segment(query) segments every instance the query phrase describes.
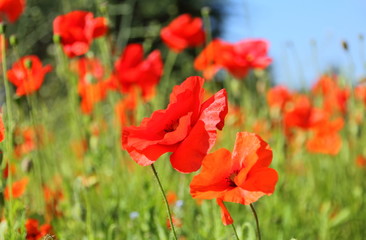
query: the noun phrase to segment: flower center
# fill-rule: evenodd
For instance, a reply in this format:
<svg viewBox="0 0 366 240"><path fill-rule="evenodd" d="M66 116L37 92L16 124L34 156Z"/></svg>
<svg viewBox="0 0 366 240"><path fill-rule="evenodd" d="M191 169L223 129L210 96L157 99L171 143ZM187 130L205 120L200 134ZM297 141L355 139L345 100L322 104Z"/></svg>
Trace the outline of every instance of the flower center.
<svg viewBox="0 0 366 240"><path fill-rule="evenodd" d="M230 187L237 187L237 186L234 180L237 175L238 175L239 171L237 170L233 171L229 176L229 177L226 178L227 182L228 182Z"/></svg>
<svg viewBox="0 0 366 240"><path fill-rule="evenodd" d="M172 132L176 130L179 124L179 120L177 119L175 120L170 121L166 126L165 125L164 132L168 133L171 132Z"/></svg>

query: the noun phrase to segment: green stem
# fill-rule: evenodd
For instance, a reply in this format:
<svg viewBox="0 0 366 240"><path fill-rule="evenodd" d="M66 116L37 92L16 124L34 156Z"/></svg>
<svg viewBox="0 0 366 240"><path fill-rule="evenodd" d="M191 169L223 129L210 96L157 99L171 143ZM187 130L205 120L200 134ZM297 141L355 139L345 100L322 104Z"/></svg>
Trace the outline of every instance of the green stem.
<svg viewBox="0 0 366 240"><path fill-rule="evenodd" d="M208 7L203 7L201 10L201 14L203 19L204 27L205 32L206 46L212 41L211 21L210 20L210 8Z"/></svg>
<svg viewBox="0 0 366 240"><path fill-rule="evenodd" d="M124 15L121 18L120 25L120 29L119 29L116 43L117 47L117 52L119 53L123 49L124 49L127 44L129 38L131 33L131 26L133 18L134 10L136 2L136 0L129 0L126 4L127 11L120 15Z"/></svg>
<svg viewBox="0 0 366 240"><path fill-rule="evenodd" d="M7 120L6 127L7 125L6 140L6 152L4 157L5 161L2 164L2 168L3 170L7 163L10 170L11 167L11 163L10 161L12 153L13 131L14 122L13 124L12 106L11 91L8 79L7 78L7 72L6 51L6 47L5 43L6 41L6 37L4 31L5 26L1 24L1 30L0 34L3 40L1 43L1 48L2 52L1 56L2 62L2 71L5 90L6 100L6 112ZM9 206L9 220L8 218L10 232L12 232L13 218L13 195L11 190L10 193L10 198L8 202ZM8 181L8 186L11 188L13 182L12 179L12 173L9 169ZM10 238L13 239L14 237L13 233L11 233Z"/></svg>
<svg viewBox="0 0 366 240"><path fill-rule="evenodd" d="M259 222L257 214L253 204L250 204L251 209L255 218L256 222L257 229L258 239L261 240L261 236Z"/></svg>
<svg viewBox="0 0 366 240"><path fill-rule="evenodd" d="M169 204L166 197L165 193L159 178L156 170L153 164L151 164L151 167L154 175L156 179L159 186L161 192L163 196L164 202L167 210L168 216L170 223L171 228L174 236L174 239L176 240L178 239L176 234L172 218L170 209Z"/></svg>
<svg viewBox="0 0 366 240"><path fill-rule="evenodd" d="M235 227L233 223L231 225L233 229L233 231L237 240L240 240Z"/></svg>
<svg viewBox="0 0 366 240"><path fill-rule="evenodd" d="M171 73L172 71L177 58L177 53L171 50L169 50L166 60L164 68L163 78L161 82L162 89L161 87L162 95L163 99L164 97L164 105L169 98L169 94L168 94L172 86L172 82L174 84L170 79Z"/></svg>
<svg viewBox="0 0 366 240"><path fill-rule="evenodd" d="M45 184L44 174L42 168L42 166L46 166L47 165L42 162L44 159L40 149L41 142L39 134L42 134L39 132L37 132L37 127L38 129L37 123L39 123L39 119L37 118L38 114L36 111L38 110L37 99L36 91L32 93L28 94L27 93L26 98L29 108L31 121L35 135L35 140L34 138L36 148L35 151L36 158L32 160L34 160L34 164L35 174L38 175L39 185L39 193L37 194L42 194L42 188ZM44 207L44 202L42 198L41 200L36 203L38 205L39 209L43 209Z"/></svg>

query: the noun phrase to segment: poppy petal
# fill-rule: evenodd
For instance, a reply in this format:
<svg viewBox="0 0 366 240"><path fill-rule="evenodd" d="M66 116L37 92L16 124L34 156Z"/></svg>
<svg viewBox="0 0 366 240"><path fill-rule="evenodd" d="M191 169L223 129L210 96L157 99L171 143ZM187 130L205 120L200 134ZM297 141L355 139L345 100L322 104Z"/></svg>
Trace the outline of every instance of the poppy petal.
<svg viewBox="0 0 366 240"><path fill-rule="evenodd" d="M208 199L218 198L224 190L225 191L229 186L229 182L227 178L230 174L231 166L232 162L231 157L231 152L223 148L218 150L213 153L207 155L204 159L202 163L202 168L200 174L195 176L192 180L190 187L190 191L193 198Z"/></svg>
<svg viewBox="0 0 366 240"><path fill-rule="evenodd" d="M222 221L224 225L229 225L233 223L234 222L229 212L223 202L222 199L217 199L217 204L220 206L221 212Z"/></svg>

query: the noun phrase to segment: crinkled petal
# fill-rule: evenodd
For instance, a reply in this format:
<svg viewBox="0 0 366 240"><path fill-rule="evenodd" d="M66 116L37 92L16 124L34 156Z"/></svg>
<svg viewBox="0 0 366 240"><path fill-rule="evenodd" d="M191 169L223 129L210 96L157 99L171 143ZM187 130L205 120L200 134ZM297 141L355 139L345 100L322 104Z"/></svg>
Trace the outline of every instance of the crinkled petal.
<svg viewBox="0 0 366 240"><path fill-rule="evenodd" d="M217 204L220 206L221 212L222 221L224 225L229 225L233 223L234 222L229 212L223 202L221 198L220 200L218 197L217 202Z"/></svg>
<svg viewBox="0 0 366 240"><path fill-rule="evenodd" d="M232 161L231 158L231 152L223 148L218 150L213 153L207 155L204 159L202 163L202 168L200 173L193 178L190 187L190 192L193 198L207 199L211 199L218 198L224 190L225 191L229 186L229 182L227 178L230 174Z"/></svg>

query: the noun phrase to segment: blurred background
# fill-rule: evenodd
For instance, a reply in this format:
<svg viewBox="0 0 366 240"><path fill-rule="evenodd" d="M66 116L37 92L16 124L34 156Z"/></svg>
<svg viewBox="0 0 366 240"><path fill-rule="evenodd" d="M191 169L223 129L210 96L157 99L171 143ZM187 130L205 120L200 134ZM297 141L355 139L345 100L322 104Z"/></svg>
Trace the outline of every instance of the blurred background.
<svg viewBox="0 0 366 240"><path fill-rule="evenodd" d="M66 1L28 0L27 10L16 25L9 26L11 32L16 32L19 39L25 43L20 51L20 55L29 54L36 54L42 58L52 55L52 21L57 15L77 9L93 11L97 15L108 16L112 30L111 35L116 43L116 51L121 51L127 42L140 42L144 41L145 49L161 47L159 36L160 28L164 26L177 15L187 12L200 17L202 6L210 6L210 12L213 37L219 37L230 42L235 42L247 38L264 38L270 42L270 54L274 60L270 70L275 83L284 84L293 89L297 89L303 86L310 87L321 73L332 71L349 77L355 82L366 76L365 51L365 44L363 38L365 34L365 28L363 24L366 20L365 10L366 2L362 0L336 1L327 0L319 1L312 0L299 2L287 0L268 1L264 0L249 1L243 0L163 0L156 1L146 0L107 0L90 1L86 0ZM184 54L194 57L196 52L192 50ZM348 52L342 46L343 40L348 46ZM44 45L51 46L45 49Z"/></svg>
<svg viewBox="0 0 366 240"><path fill-rule="evenodd" d="M254 1L242 0L230 0L222 2L224 16L222 27L221 38L234 42L246 38L265 38L271 43L270 54L274 59L272 66L275 81L293 88L299 88L303 83L308 87L312 85L320 74L329 71L339 72L352 78L354 82L365 76L365 45L364 41L366 16L365 12L366 6L366 1L360 0L338 1L325 0L319 1L314 0L304 1L279 0L275 1L259 0ZM342 41L347 42L349 51L347 53L342 47Z"/></svg>

